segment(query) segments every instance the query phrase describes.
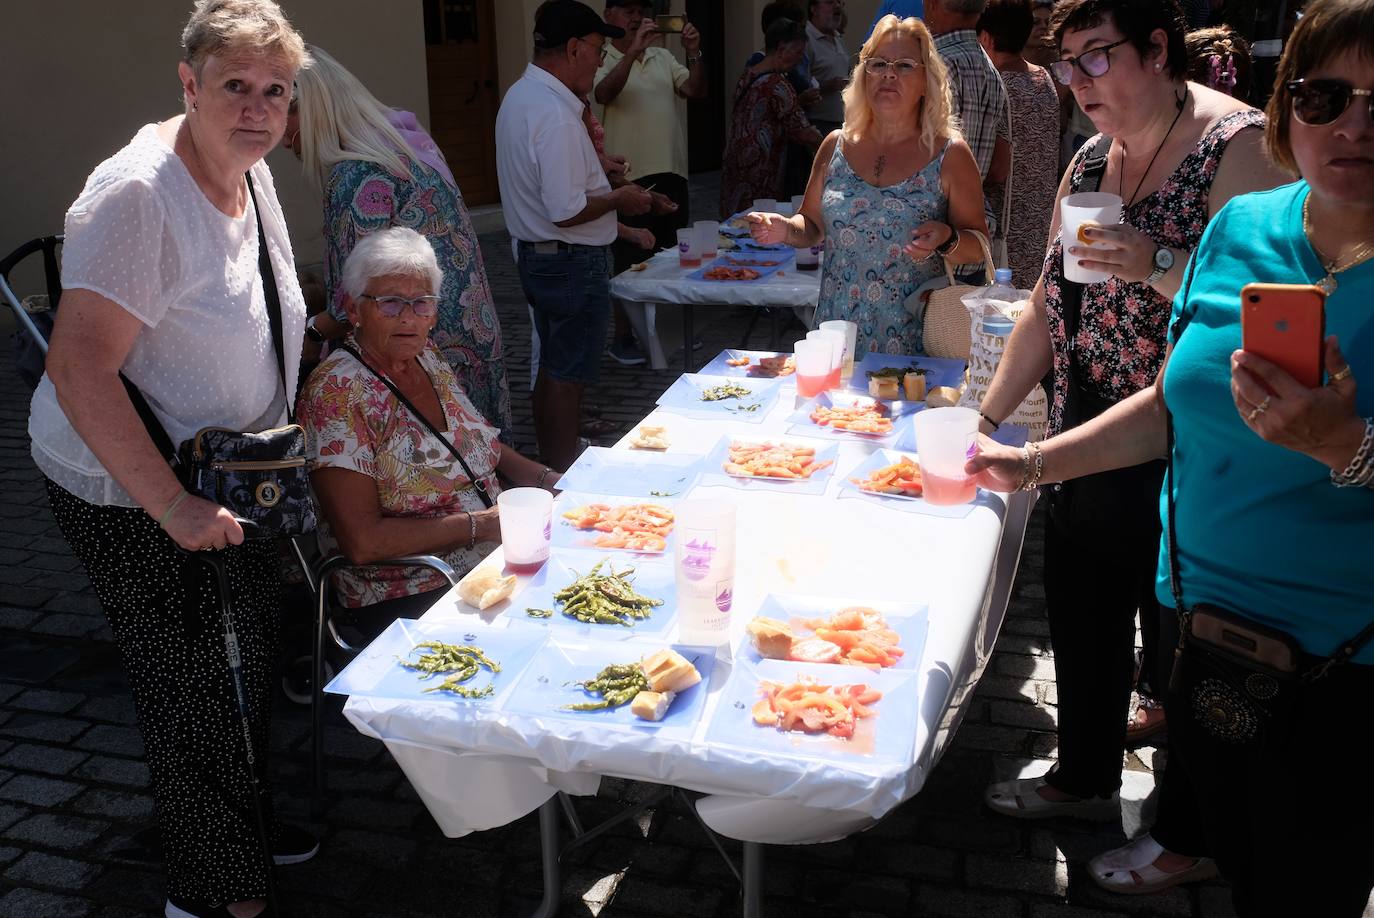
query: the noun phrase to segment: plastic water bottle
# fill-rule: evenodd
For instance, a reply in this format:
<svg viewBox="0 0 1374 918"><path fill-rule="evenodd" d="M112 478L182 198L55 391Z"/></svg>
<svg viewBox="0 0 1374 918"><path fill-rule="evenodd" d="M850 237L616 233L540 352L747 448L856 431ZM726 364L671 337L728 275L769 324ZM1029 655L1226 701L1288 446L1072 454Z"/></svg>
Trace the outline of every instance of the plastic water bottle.
<svg viewBox="0 0 1374 918"><path fill-rule="evenodd" d="M985 307L982 322L984 332L1002 337L1009 335L1014 322L1012 318L1014 306L1020 298L1019 291L1013 286L1011 268L995 268L994 281L984 294Z"/></svg>

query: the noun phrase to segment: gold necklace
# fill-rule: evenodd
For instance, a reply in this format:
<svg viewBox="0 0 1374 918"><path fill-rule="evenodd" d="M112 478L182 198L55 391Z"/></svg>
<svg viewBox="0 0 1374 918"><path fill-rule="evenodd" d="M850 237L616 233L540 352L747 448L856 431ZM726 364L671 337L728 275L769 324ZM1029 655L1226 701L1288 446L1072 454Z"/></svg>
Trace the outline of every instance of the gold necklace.
<svg viewBox="0 0 1374 918"><path fill-rule="evenodd" d="M1374 242L1367 242L1357 248L1354 254L1341 265L1335 260L1327 261L1318 250L1312 239L1312 231L1310 217L1310 193L1303 203L1303 230L1326 275L1317 284L1329 297L1338 287L1335 275L1351 269L1374 257Z"/></svg>

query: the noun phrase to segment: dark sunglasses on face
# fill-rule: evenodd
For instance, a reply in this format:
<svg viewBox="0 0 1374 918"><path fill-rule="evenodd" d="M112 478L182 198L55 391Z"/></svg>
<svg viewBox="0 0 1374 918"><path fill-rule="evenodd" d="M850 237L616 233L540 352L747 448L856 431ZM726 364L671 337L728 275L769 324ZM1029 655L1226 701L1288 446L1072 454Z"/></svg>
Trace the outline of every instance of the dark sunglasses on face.
<svg viewBox="0 0 1374 918"><path fill-rule="evenodd" d="M1370 116L1374 120L1374 90L1355 88L1346 81L1334 79L1299 79L1287 83L1286 87L1292 98L1293 115L1302 123L1314 126L1330 124L1342 116L1357 96L1366 97Z"/></svg>
<svg viewBox="0 0 1374 918"><path fill-rule="evenodd" d="M381 315L388 318L398 317L406 306L409 306L417 317L433 317L437 312L439 297L432 295L427 295L409 299L397 296L375 296L363 293L360 298L369 299L375 302Z"/></svg>
<svg viewBox="0 0 1374 918"><path fill-rule="evenodd" d="M1104 76L1110 68L1110 51L1117 46L1127 43L1130 39L1122 39L1115 42L1093 48L1075 57L1066 58L1053 62L1050 66L1051 71L1056 80L1067 87L1072 81L1075 65L1086 75L1091 78L1098 78Z"/></svg>

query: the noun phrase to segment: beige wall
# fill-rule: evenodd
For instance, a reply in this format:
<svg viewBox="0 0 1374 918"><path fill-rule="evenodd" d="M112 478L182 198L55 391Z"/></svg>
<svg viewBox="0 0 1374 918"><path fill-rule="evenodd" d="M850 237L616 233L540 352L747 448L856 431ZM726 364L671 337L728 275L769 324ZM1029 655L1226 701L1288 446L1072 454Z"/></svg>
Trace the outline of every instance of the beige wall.
<svg viewBox="0 0 1374 918"><path fill-rule="evenodd" d="M179 38L190 0L121 0L117 3L81 3L79 15L62 15L49 3L6 3L5 64L11 79L5 91L5 128L0 135L0 253L7 253L28 238L61 231L65 210L80 191L92 167L124 145L143 124L169 117L182 109L178 80ZM284 0L283 7L310 43L317 43L344 62L383 102L415 111L423 122L428 118L423 27L419 2L389 3L382 17L374 0ZM269 157L300 263L312 263L322 258L322 213L318 199L308 190L295 157L281 151Z"/></svg>

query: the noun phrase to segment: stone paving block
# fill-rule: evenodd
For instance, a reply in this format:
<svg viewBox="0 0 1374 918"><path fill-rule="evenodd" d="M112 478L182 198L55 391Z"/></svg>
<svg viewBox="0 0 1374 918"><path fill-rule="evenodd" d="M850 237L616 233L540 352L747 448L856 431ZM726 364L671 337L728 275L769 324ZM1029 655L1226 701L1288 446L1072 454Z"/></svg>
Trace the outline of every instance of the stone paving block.
<svg viewBox="0 0 1374 918"><path fill-rule="evenodd" d="M34 775L22 774L0 785L0 799L42 808L51 808L61 805L79 794L83 786L75 782L65 781Z"/></svg>
<svg viewBox="0 0 1374 918"><path fill-rule="evenodd" d="M146 764L142 762L116 758L100 755L95 755L79 766L74 775L97 782L137 788L146 787L150 781Z"/></svg>
<svg viewBox="0 0 1374 918"><path fill-rule="evenodd" d="M31 689L22 693L8 702L11 706L27 710L58 714L62 714L72 711L85 700L84 696L76 693L43 689Z"/></svg>
<svg viewBox="0 0 1374 918"><path fill-rule="evenodd" d="M990 706L990 718L992 723L996 725L1027 728L1037 730L1051 730L1057 727L1057 709L1036 704L1029 704L1019 701L992 700Z"/></svg>
<svg viewBox="0 0 1374 918"><path fill-rule="evenodd" d="M1084 871L1076 868L1072 880L1070 893L1068 899L1071 904L1092 908L1121 911L1136 915L1148 915L1152 918L1173 918L1177 916L1189 916L1193 915L1191 891L1185 887L1176 887L1150 896L1124 896L1108 892L1098 887Z"/></svg>
<svg viewBox="0 0 1374 918"><path fill-rule="evenodd" d="M10 567L25 563L29 561L33 558L35 553L27 550L16 548L0 548L0 566Z"/></svg>
<svg viewBox="0 0 1374 918"><path fill-rule="evenodd" d="M69 743L81 735L89 725L85 721L42 713L22 712L11 717L0 728L0 734L17 739L37 739L44 742Z"/></svg>
<svg viewBox="0 0 1374 918"><path fill-rule="evenodd" d="M1049 896L1063 896L1068 888L1068 874L1066 865L1059 862L1006 857L971 852L964 861L968 885L977 888L999 888Z"/></svg>
<svg viewBox="0 0 1374 918"><path fill-rule="evenodd" d="M428 820L428 813L423 806L411 804L401 804L388 800L352 797L340 801L328 811L328 823L337 826L357 826L386 831L397 831L403 834L407 833L423 818Z"/></svg>
<svg viewBox="0 0 1374 918"><path fill-rule="evenodd" d="M1040 688L1044 683L1027 680L1023 678L986 674L980 681L975 691L980 696L1009 700L1023 699L1032 703L1038 703L1040 699Z"/></svg>
<svg viewBox="0 0 1374 918"><path fill-rule="evenodd" d="M674 884L668 884L641 878L630 871L621 881L615 893L613 904L616 909L628 908L652 915L672 916L676 918L714 918L728 893L722 890Z"/></svg>
<svg viewBox="0 0 1374 918"><path fill-rule="evenodd" d="M30 814L31 810L26 807L8 804L4 803L0 803L0 830L6 829L18 822Z"/></svg>
<svg viewBox="0 0 1374 918"><path fill-rule="evenodd" d="M73 571L80 567L80 560L71 555L47 552L33 552L24 563L31 567L46 571L64 572Z"/></svg>
<svg viewBox="0 0 1374 918"><path fill-rule="evenodd" d="M83 814L130 822L148 822L154 817L154 803L151 796L101 788L94 788L85 792L73 805L73 809Z"/></svg>
<svg viewBox="0 0 1374 918"><path fill-rule="evenodd" d="M330 848L346 855L361 856L371 865L384 868L401 869L414 855L418 846L414 840L375 832L353 829L344 829L331 834L327 840Z"/></svg>
<svg viewBox="0 0 1374 918"><path fill-rule="evenodd" d="M104 695L90 698L77 713L81 716L93 720L132 725L136 722L136 712L131 698L126 695Z"/></svg>
<svg viewBox="0 0 1374 918"><path fill-rule="evenodd" d="M954 849L881 839L866 840L861 841L858 861L863 864L865 874L869 871L912 879L948 881L955 881L959 874L960 855Z"/></svg>
<svg viewBox="0 0 1374 918"><path fill-rule="evenodd" d="M7 702L8 699L24 691L24 686L6 682L0 682L0 704Z"/></svg>
<svg viewBox="0 0 1374 918"><path fill-rule="evenodd" d="M17 631L25 630L41 617L40 613L27 609L6 606L0 608L0 629L9 629Z"/></svg>
<svg viewBox="0 0 1374 918"><path fill-rule="evenodd" d="M1199 906L1198 915L1202 918L1236 918L1236 913L1232 901L1230 886L1208 886L1200 889L1198 894ZM1366 917L1371 915L1371 909L1367 908L1365 912ZM1374 898L1370 902L1374 906Z"/></svg>
<svg viewBox="0 0 1374 918"><path fill-rule="evenodd" d="M44 572L20 564L16 565L0 566L0 584L6 587L27 584L40 578Z"/></svg>
<svg viewBox="0 0 1374 918"><path fill-rule="evenodd" d="M92 593L82 593L77 591L85 589L88 584L82 574L79 580L74 579L76 575L63 575L72 582L62 588L64 592L48 602L44 607L48 611L73 613L78 615L104 617L104 611L97 597Z"/></svg>
<svg viewBox="0 0 1374 918"><path fill-rule="evenodd" d="M95 905L88 900L26 888L16 888L0 897L0 918L86 918L94 913Z"/></svg>
<svg viewBox="0 0 1374 918"><path fill-rule="evenodd" d="M917 836L920 841L943 847L974 851L1017 852L1021 847L1021 837L1019 829L1004 820L994 821L990 819L973 820L944 817L931 817L917 822Z"/></svg>
<svg viewBox="0 0 1374 918"><path fill-rule="evenodd" d="M81 861L40 852L28 852L4 872L4 878L16 884L29 884L75 891L83 889L100 871L100 866Z"/></svg>
<svg viewBox="0 0 1374 918"><path fill-rule="evenodd" d="M25 585L7 585L4 590L5 601L14 606L34 608L40 607L56 595L56 591L50 588Z"/></svg>
<svg viewBox="0 0 1374 918"><path fill-rule="evenodd" d="M1014 676L1038 680L1054 680L1056 675L1052 658L1044 657L1035 657L1019 654L1006 654L994 657L993 671L1001 675Z"/></svg>
<svg viewBox="0 0 1374 918"><path fill-rule="evenodd" d="M19 858L24 853L23 849L9 846L0 846L0 865L8 864Z"/></svg>
<svg viewBox="0 0 1374 918"><path fill-rule="evenodd" d="M5 836L13 840L63 850L72 850L91 845L108 827L108 823L103 821L57 814L41 813L13 825L6 831Z"/></svg>
<svg viewBox="0 0 1374 918"><path fill-rule="evenodd" d="M931 884L921 886L916 893L912 914L930 918L1021 918L1024 912L1021 901L1013 895L970 891L958 888Z"/></svg>
<svg viewBox="0 0 1374 918"><path fill-rule="evenodd" d="M1105 911L1055 903L1031 903L1031 918L1124 918L1126 913L1118 911Z"/></svg>
<svg viewBox="0 0 1374 918"><path fill-rule="evenodd" d="M971 723L965 723L955 734L953 747L966 750L979 750L989 752L1018 752L1026 747L1028 731L1019 728Z"/></svg>
<svg viewBox="0 0 1374 918"><path fill-rule="evenodd" d="M1042 614L1037 613L1034 617L1028 616L1015 616L1009 615L1003 626L1004 634L1026 635L1047 638L1049 637L1049 625Z"/></svg>
<svg viewBox="0 0 1374 918"><path fill-rule="evenodd" d="M137 909L143 914L162 914L165 902L164 880L160 872L142 871L117 867L106 870L83 890L86 895L103 904L113 904Z"/></svg>
<svg viewBox="0 0 1374 918"><path fill-rule="evenodd" d="M0 763L9 768L39 772L52 775L66 775L86 758L86 754L74 750L31 744L18 744L0 757Z"/></svg>
<svg viewBox="0 0 1374 918"><path fill-rule="evenodd" d="M140 733L136 728L106 725L95 725L76 741L77 748L142 759L144 755L144 748Z"/></svg>
<svg viewBox="0 0 1374 918"><path fill-rule="evenodd" d="M94 634L103 626L103 621L93 616L69 613L49 614L30 628L33 633L69 638L79 638Z"/></svg>

